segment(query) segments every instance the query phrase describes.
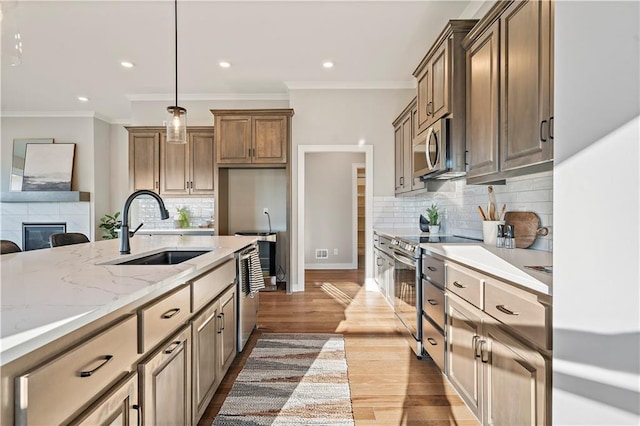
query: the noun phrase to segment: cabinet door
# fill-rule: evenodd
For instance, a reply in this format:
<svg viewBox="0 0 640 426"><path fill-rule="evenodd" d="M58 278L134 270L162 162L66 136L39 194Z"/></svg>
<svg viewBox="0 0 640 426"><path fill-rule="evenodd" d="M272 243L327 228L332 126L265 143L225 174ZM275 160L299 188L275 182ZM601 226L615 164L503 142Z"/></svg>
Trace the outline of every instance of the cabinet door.
<svg viewBox="0 0 640 426"><path fill-rule="evenodd" d="M464 302L458 302L453 295L449 295L447 311L447 365L449 379L472 412L480 419L482 418L482 363L479 357L476 357L476 348L481 335L481 312Z"/></svg>
<svg viewBox="0 0 640 426"><path fill-rule="evenodd" d="M161 134L161 176L160 195L184 195L189 194L189 188L190 176L189 165L190 159L189 157L190 143L180 144L167 143L165 135Z"/></svg>
<svg viewBox="0 0 640 426"><path fill-rule="evenodd" d="M190 189L190 194L214 194L214 133L193 133L188 135L190 148L191 160Z"/></svg>
<svg viewBox="0 0 640 426"><path fill-rule="evenodd" d="M160 133L152 133L154 132L142 133L130 132L129 137L129 173L130 191L135 191L144 189L159 192L160 137Z"/></svg>
<svg viewBox="0 0 640 426"><path fill-rule="evenodd" d="M163 343L158 351L149 358L138 365L138 373L140 377L140 397L142 405L143 418L143 424L149 426L156 426L191 425L191 345L189 327L184 327L181 331Z"/></svg>
<svg viewBox="0 0 640 426"><path fill-rule="evenodd" d="M253 119L253 138L252 153L253 155L252 162L259 164L285 164L287 161L287 122L286 117L280 116L255 116Z"/></svg>
<svg viewBox="0 0 640 426"><path fill-rule="evenodd" d="M394 129L395 165L395 192L399 193L403 192L405 178L403 174L404 173L403 160L404 160L403 153L403 130L402 125L400 125Z"/></svg>
<svg viewBox="0 0 640 426"><path fill-rule="evenodd" d="M236 317L236 298L235 287L231 287L225 294L220 297L220 312L217 317L221 320L218 332L220 353L219 365L221 377L225 374L235 357L237 348Z"/></svg>
<svg viewBox="0 0 640 426"><path fill-rule="evenodd" d="M449 103L450 93L449 86L450 82L449 75L450 66L449 62L449 46L450 40L448 39L443 42L441 47L435 52L430 63L432 76L431 104L430 110L431 114L428 121L432 123L449 112Z"/></svg>
<svg viewBox="0 0 640 426"><path fill-rule="evenodd" d="M107 426L134 426L139 424L140 410L138 403L138 375L134 372L128 375L105 394L98 402L94 404L69 425L96 426L94 425Z"/></svg>
<svg viewBox="0 0 640 426"><path fill-rule="evenodd" d="M552 147L549 135L550 75L550 1L530 1L515 2L502 14L501 21L501 170L509 170L546 161L552 158Z"/></svg>
<svg viewBox="0 0 640 426"><path fill-rule="evenodd" d="M412 191L412 178L413 174L412 169L412 144L413 140L412 135L412 116L410 111L402 122L402 150L403 166L402 164L403 172L403 188L404 192Z"/></svg>
<svg viewBox="0 0 640 426"><path fill-rule="evenodd" d="M417 113L418 121L418 134L426 130L430 123L431 115L431 109L433 105L432 100L432 80L431 63L427 63L423 72L418 79L417 83L418 89L417 101L418 109Z"/></svg>
<svg viewBox="0 0 640 426"><path fill-rule="evenodd" d="M499 171L499 135L498 124L499 108L498 104L499 84L499 22L495 21L466 51L467 103L467 116L466 139L468 158L468 177L480 176Z"/></svg>
<svg viewBox="0 0 640 426"><path fill-rule="evenodd" d="M250 116L221 116L216 118L216 126L215 133L217 156L217 160L219 164L236 164L251 163L251 132L252 128Z"/></svg>
<svg viewBox="0 0 640 426"><path fill-rule="evenodd" d="M192 374L193 400L193 411L194 419L193 424L197 424L197 422L206 409L214 393L222 378L218 373L216 354L218 353L218 328L219 302L213 302L192 320L193 376Z"/></svg>
<svg viewBox="0 0 640 426"><path fill-rule="evenodd" d="M485 415L484 424L491 425L547 425L545 392L546 382L546 361L540 353L522 344L503 331L500 325L486 324L484 330L486 346L482 348L482 359L484 363L485 397Z"/></svg>

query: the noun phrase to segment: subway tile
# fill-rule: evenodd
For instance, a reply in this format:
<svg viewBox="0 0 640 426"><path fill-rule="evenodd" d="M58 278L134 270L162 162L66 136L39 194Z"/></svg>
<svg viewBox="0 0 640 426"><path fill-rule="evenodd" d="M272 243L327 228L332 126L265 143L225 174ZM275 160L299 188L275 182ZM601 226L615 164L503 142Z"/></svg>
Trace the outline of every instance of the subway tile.
<svg viewBox="0 0 640 426"><path fill-rule="evenodd" d="M543 177L539 178L533 180L533 189L552 189L553 187L553 179L552 175L547 177Z"/></svg>
<svg viewBox="0 0 640 426"><path fill-rule="evenodd" d="M516 202L535 202L552 201L552 190L533 190L531 191L523 191L518 193L517 200Z"/></svg>
<svg viewBox="0 0 640 426"><path fill-rule="evenodd" d="M509 192L526 191L533 190L533 182L529 179L525 180L508 181L507 185L507 191Z"/></svg>

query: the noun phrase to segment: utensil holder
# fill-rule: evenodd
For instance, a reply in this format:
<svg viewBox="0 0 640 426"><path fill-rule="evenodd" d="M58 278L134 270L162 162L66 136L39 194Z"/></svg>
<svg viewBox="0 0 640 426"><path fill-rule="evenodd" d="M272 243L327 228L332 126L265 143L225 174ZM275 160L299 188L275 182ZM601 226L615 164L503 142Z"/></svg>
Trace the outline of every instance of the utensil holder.
<svg viewBox="0 0 640 426"><path fill-rule="evenodd" d="M482 221L483 229L483 237L484 243L495 246L497 238L497 225L506 223L503 221Z"/></svg>

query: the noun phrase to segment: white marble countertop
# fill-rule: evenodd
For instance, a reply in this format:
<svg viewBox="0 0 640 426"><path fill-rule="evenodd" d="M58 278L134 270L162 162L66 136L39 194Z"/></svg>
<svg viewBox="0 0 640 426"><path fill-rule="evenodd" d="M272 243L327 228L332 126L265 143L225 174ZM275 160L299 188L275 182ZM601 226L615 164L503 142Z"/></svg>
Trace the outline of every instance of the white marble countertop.
<svg viewBox="0 0 640 426"><path fill-rule="evenodd" d="M215 228L166 228L147 229L143 227L135 233L138 235L215 235Z"/></svg>
<svg viewBox="0 0 640 426"><path fill-rule="evenodd" d="M160 295L199 275L225 259L233 257L233 253L256 241L256 237L214 236L151 236L137 235L130 239L132 255L119 255L119 240L110 240L4 255L0 256L1 298L0 303L0 366L5 364L106 315L139 300ZM136 258L148 254L156 253L167 249L212 251L176 265L111 265L103 263Z"/></svg>
<svg viewBox="0 0 640 426"><path fill-rule="evenodd" d="M484 244L479 240L477 243L459 244L425 243L420 245L424 250L461 264L465 265L527 289L547 295L552 295L552 285L553 279L552 274L528 269L523 266L552 266L553 256L551 252L528 249L506 249ZM429 236L429 233L423 233L410 228L375 228L375 232L391 237L414 236Z"/></svg>

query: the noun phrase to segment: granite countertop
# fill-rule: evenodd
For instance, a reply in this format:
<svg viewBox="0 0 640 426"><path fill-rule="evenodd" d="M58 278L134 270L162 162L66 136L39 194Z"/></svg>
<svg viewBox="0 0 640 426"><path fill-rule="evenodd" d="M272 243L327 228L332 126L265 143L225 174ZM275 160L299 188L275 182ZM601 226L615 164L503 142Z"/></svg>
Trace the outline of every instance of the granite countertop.
<svg viewBox="0 0 640 426"><path fill-rule="evenodd" d="M528 249L506 249L484 244L479 240L477 243L461 244L424 243L419 246L426 251L486 273L526 289L546 295L552 296L552 286L553 278L552 273L540 272L523 267L526 266L552 266L553 256L552 252ZM414 236L429 236L430 234L411 229L395 228L375 228L375 232L391 237Z"/></svg>
<svg viewBox="0 0 640 426"><path fill-rule="evenodd" d="M151 236L137 235L130 239L132 255L119 255L119 240L108 240L4 255L0 257L0 270L2 282L2 295L0 311L0 365L4 365L32 351L104 316L139 300L158 296L205 272L220 262L233 257L233 253L256 241L256 237L214 236ZM200 250L212 251L176 265L112 265L105 263L136 258L142 255L156 253L167 249Z"/></svg>

